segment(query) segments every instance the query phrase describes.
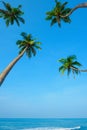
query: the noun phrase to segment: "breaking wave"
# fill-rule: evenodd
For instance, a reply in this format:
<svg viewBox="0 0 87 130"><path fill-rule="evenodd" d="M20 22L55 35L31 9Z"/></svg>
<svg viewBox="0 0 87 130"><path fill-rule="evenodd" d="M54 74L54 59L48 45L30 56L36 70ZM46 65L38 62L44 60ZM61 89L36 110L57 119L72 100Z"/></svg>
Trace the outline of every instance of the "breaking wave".
<svg viewBox="0 0 87 130"><path fill-rule="evenodd" d="M51 127L53 128L48 127L36 128L31 128L21 129L24 130L80 130L80 126L76 126L78 127L68 128L55 128Z"/></svg>

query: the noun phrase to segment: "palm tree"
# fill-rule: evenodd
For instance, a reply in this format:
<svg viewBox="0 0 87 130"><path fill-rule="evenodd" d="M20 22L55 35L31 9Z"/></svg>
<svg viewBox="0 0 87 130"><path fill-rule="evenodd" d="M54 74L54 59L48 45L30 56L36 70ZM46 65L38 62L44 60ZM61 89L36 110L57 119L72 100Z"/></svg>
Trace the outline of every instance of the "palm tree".
<svg viewBox="0 0 87 130"><path fill-rule="evenodd" d="M75 55L71 55L71 56L66 57L68 58L63 58L58 61L63 65L60 67L59 68L59 72L62 72L63 75L66 70L67 72L68 77L72 71L73 74L77 74L77 76L80 72L81 70L77 67L81 67L82 66L77 60L76 62L77 59Z"/></svg>
<svg viewBox="0 0 87 130"><path fill-rule="evenodd" d="M23 38L23 40L19 40L18 39L17 44L20 50L19 53L19 55L8 65L0 75L0 85L1 85L8 74L13 67L17 62L18 60L19 62L19 60L24 54L25 52L29 58L33 55L34 57L36 54L36 49L37 49L41 50L40 45L41 43L37 41L34 39L33 40L31 34L28 34L28 35L24 32L22 32L21 35Z"/></svg>
<svg viewBox="0 0 87 130"><path fill-rule="evenodd" d="M10 4L8 3L6 3L2 1L3 4L5 8L5 10L1 9L0 10L0 18L3 18L5 21L7 26L9 26L9 24L13 25L14 23L15 21L19 27L20 23L20 22L25 23L24 19L21 17L24 13L19 9L21 9L21 5L20 5L16 8L12 8Z"/></svg>
<svg viewBox="0 0 87 130"><path fill-rule="evenodd" d="M68 23L72 22L70 21L72 20L68 17L70 16L64 17L60 17L63 16L64 16L70 12L72 10L69 8L64 7L66 6L68 2L64 2L62 5L61 2L54 1L56 2L56 6L53 8L54 9L46 13L47 17L46 16L46 20L51 20L51 26L55 24L56 23L58 23L59 27L61 27L61 21Z"/></svg>
<svg viewBox="0 0 87 130"><path fill-rule="evenodd" d="M62 18L68 17L69 16L76 10L80 8L87 8L87 2L79 4L78 5L71 9L71 11L65 15L61 15Z"/></svg>

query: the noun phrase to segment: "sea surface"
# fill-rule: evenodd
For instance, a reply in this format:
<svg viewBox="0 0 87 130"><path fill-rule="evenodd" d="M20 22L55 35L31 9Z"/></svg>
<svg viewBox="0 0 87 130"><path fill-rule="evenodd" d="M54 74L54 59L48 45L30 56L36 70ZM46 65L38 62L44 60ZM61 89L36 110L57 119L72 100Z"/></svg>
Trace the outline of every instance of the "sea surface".
<svg viewBox="0 0 87 130"><path fill-rule="evenodd" d="M58 118L54 119L50 118L49 119L45 118L47 119L43 118L45 119L39 118L41 119L37 118L7 118L3 119L5 118L0 118L0 130L87 130L87 119L56 119Z"/></svg>

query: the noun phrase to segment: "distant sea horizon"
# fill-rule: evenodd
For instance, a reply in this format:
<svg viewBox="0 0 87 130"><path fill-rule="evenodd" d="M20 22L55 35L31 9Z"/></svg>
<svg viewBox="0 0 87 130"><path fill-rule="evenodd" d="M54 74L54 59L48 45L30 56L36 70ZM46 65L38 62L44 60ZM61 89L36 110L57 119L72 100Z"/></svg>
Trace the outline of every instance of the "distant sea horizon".
<svg viewBox="0 0 87 130"><path fill-rule="evenodd" d="M0 130L87 130L87 118L0 118Z"/></svg>

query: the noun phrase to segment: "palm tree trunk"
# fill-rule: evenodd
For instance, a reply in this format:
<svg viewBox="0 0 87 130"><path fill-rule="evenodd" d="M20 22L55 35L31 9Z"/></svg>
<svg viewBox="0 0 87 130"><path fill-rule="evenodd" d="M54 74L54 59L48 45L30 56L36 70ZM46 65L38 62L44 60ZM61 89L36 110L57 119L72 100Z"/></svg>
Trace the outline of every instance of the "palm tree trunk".
<svg viewBox="0 0 87 130"><path fill-rule="evenodd" d="M73 12L79 8L87 8L87 2L83 3L82 3L76 6L72 9L71 10L67 15L63 16L61 15L62 18L70 16Z"/></svg>
<svg viewBox="0 0 87 130"><path fill-rule="evenodd" d="M22 51L24 52L22 52L9 64L0 75L0 86L1 86L6 77L13 67L17 62L18 60L19 62L19 60L24 54L27 48L26 48Z"/></svg>
<svg viewBox="0 0 87 130"><path fill-rule="evenodd" d="M77 68L71 67L69 67L73 70L76 70L80 72L87 72L87 68L86 70L81 70Z"/></svg>

